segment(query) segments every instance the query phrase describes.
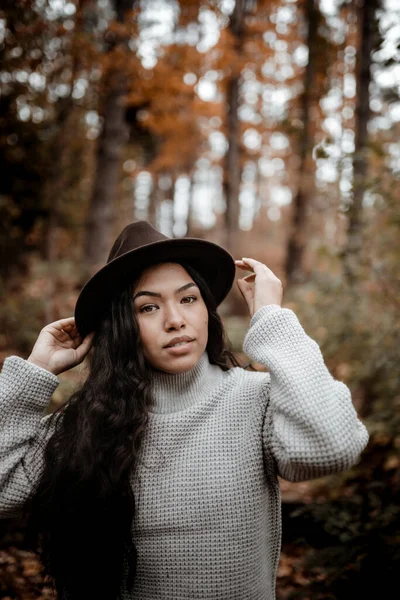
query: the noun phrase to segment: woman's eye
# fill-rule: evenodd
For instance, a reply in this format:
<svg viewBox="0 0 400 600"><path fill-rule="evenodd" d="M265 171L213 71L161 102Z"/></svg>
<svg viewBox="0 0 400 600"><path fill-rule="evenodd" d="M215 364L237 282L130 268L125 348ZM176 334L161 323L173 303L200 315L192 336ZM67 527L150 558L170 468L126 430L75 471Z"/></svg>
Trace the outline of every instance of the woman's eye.
<svg viewBox="0 0 400 600"><path fill-rule="evenodd" d="M147 313L152 312L154 311L150 309L156 308L155 305L146 305L142 307L141 307L139 311L141 313ZM151 310L148 310L149 309Z"/></svg>
<svg viewBox="0 0 400 600"><path fill-rule="evenodd" d="M157 305L146 305L142 307L139 310L140 313L150 313L155 312L153 311L157 309ZM197 297L193 296L187 296L182 299L181 302L191 304L197 300Z"/></svg>

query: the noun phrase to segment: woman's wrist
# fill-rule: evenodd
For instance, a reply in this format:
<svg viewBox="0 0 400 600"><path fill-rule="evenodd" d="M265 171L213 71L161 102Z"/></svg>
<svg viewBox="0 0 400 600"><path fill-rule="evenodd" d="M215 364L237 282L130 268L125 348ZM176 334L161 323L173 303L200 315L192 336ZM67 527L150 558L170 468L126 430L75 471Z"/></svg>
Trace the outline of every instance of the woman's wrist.
<svg viewBox="0 0 400 600"><path fill-rule="evenodd" d="M39 360L35 357L31 355L30 355L27 360L27 362L29 362L57 376L58 374L46 364Z"/></svg>

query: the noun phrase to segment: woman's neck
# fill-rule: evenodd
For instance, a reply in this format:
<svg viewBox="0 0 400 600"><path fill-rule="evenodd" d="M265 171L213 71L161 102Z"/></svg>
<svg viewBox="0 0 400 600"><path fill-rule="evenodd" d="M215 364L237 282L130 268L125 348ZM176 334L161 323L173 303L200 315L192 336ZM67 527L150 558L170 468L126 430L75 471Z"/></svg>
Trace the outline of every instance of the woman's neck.
<svg viewBox="0 0 400 600"><path fill-rule="evenodd" d="M157 370L152 371L151 388L153 403L149 412L164 414L179 412L185 410L198 403L215 386L223 372L221 368L216 365L210 365L207 352L204 352L197 364L191 370L181 373L175 373L173 374Z"/></svg>

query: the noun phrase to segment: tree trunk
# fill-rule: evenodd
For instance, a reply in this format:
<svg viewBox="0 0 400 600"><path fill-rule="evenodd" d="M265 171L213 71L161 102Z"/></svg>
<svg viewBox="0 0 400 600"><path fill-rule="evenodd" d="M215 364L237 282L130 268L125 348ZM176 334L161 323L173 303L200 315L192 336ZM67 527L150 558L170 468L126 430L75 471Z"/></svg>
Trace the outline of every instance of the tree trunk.
<svg viewBox="0 0 400 600"><path fill-rule="evenodd" d="M148 214L148 219L149 223L153 225L153 227L157 228L157 214L159 203L159 176L156 174L152 174L152 186L149 199Z"/></svg>
<svg viewBox="0 0 400 600"><path fill-rule="evenodd" d="M228 149L225 160L224 179L223 185L226 204L225 221L225 246L233 253L239 226L239 199L241 175L240 156L240 132L238 116L240 85L240 75L233 65L233 70L227 86L227 104L228 110L227 121ZM235 39L236 51L239 57L242 51L244 32L244 23L246 4L246 0L236 0L235 6L231 16L229 28Z"/></svg>
<svg viewBox="0 0 400 600"><path fill-rule="evenodd" d="M369 90L371 79L371 54L376 45L378 32L376 12L380 4L380 0L365 0L357 5L357 13L360 32L359 50L357 54L357 94L355 116L355 150L353 158L353 198L348 214L347 241L343 251L343 272L346 279L350 284L356 281L362 247L362 207L363 199L367 186L366 178L368 162L367 160L368 126L370 115L370 94Z"/></svg>
<svg viewBox="0 0 400 600"><path fill-rule="evenodd" d="M85 254L85 260L91 273L105 263L107 256L112 244L113 228L115 217L115 202L118 191L118 185L120 173L120 164L123 147L128 138L128 129L124 119L125 109L122 103L122 98L125 90L123 83L119 82L112 85L107 95L103 116L104 124L99 140L97 154L95 179L89 209L87 224Z"/></svg>
<svg viewBox="0 0 400 600"><path fill-rule="evenodd" d="M66 172L65 157L70 151L68 146L71 115L74 109L74 101L72 95L75 82L78 76L80 65L80 59L78 54L74 51L71 68L70 85L70 93L58 102L58 112L55 124L56 133L52 142L52 159L56 167L46 182L45 187L45 193L47 201L48 213L44 243L44 255L48 268L48 275L46 288L44 292L45 299L44 308L44 317L45 325L54 321L59 317L56 310L56 299L58 287L58 274L60 215L62 208L62 197L65 190L68 186L68 173ZM85 28L85 20L83 4L80 0L76 6L75 24L73 37L81 35ZM75 43L72 39L71 44Z"/></svg>
<svg viewBox="0 0 400 600"><path fill-rule="evenodd" d="M47 199L48 211L44 243L44 257L47 263L48 273L46 288L44 292L45 299L44 308L44 319L46 324L55 321L58 317L55 309L58 286L57 282L58 278L59 242L60 220L62 209L62 201L63 193L68 185L65 161L65 158L69 143L67 129L74 106L72 96L73 85L76 75L76 71L73 67L71 81L71 93L63 102L57 116L56 125L57 132L52 143L52 159L57 166L45 184L45 194Z"/></svg>
<svg viewBox="0 0 400 600"><path fill-rule="evenodd" d="M298 189L292 205L291 226L290 230L285 264L286 280L288 285L305 280L303 261L307 237L306 232L307 218L306 211L314 176L312 162L312 131L310 115L313 103L312 87L315 75L315 62L317 23L317 10L315 6L315 0L307 0L305 9L308 26L307 43L309 56L304 76L304 89L301 99L303 130L300 140L299 155L300 161Z"/></svg>
<svg viewBox="0 0 400 600"><path fill-rule="evenodd" d="M92 275L100 267L105 264L114 236L115 209L120 175L120 166L123 147L129 138L129 128L125 118L126 109L123 100L128 84L126 75L120 66L108 73L104 87L107 93L104 103L103 115L103 128L98 140L95 176L89 207L86 227L85 254L84 258L86 269L85 278ZM124 23L127 12L133 8L136 0L114 0L113 4L118 23ZM116 42L110 45L109 52L116 48Z"/></svg>

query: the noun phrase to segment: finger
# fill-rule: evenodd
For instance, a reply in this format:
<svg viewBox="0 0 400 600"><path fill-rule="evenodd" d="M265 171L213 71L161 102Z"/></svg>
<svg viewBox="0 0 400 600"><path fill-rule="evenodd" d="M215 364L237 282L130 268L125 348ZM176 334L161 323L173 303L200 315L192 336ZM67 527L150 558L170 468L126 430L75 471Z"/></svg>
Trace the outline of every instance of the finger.
<svg viewBox="0 0 400 600"><path fill-rule="evenodd" d="M242 261L244 264L248 264L251 268L251 270L261 272L263 271L268 273L276 277L276 276L272 270L263 263L254 259L250 258L243 258Z"/></svg>
<svg viewBox="0 0 400 600"><path fill-rule="evenodd" d="M76 338L79 334L79 333L75 324L69 324L63 327L64 332L65 330L71 337L72 338Z"/></svg>
<svg viewBox="0 0 400 600"><path fill-rule="evenodd" d="M250 264L250 260L256 262L260 262L253 259L246 259L242 258L244 259L235 259L234 263L235 262L237 264L247 264L248 261Z"/></svg>
<svg viewBox="0 0 400 600"><path fill-rule="evenodd" d="M76 348L80 347L83 342L83 341L82 337L78 334L75 335L75 336L71 338Z"/></svg>
<svg viewBox="0 0 400 600"><path fill-rule="evenodd" d="M76 350L77 355L80 361L82 361L92 346L93 343L94 333L95 332L91 332L91 333L87 335L79 346Z"/></svg>
<svg viewBox="0 0 400 600"><path fill-rule="evenodd" d="M242 257L242 262L250 264L256 264L254 263L264 264L255 259L247 257Z"/></svg>
<svg viewBox="0 0 400 600"><path fill-rule="evenodd" d="M75 319L72 315L71 317L64 318L57 321L52 324L60 324L61 328L62 327L70 325L75 325Z"/></svg>
<svg viewBox="0 0 400 600"><path fill-rule="evenodd" d="M68 336L68 340L72 340L75 344L79 345L81 341L81 339L78 332L76 327L74 323L70 323L68 324L63 326L61 330L61 332L66 334Z"/></svg>
<svg viewBox="0 0 400 600"><path fill-rule="evenodd" d="M235 261L237 267L244 270L252 270L249 267L249 265L247 265L241 261Z"/></svg>
<svg viewBox="0 0 400 600"><path fill-rule="evenodd" d="M73 342L75 346L75 348L77 348L83 343L84 339L79 332L76 326L74 325L70 330L69 328L67 332L70 338Z"/></svg>
<svg viewBox="0 0 400 600"><path fill-rule="evenodd" d="M250 271L255 271L255 268L262 265L262 263L257 263L257 261L253 261L252 259L244 259L244 257L241 261L237 261L236 264L239 268Z"/></svg>
<svg viewBox="0 0 400 600"><path fill-rule="evenodd" d="M252 281L250 282L245 279L247 278L242 278L244 279L239 279L237 282L238 288L239 286L240 291L248 297L253 297L254 295L254 286ZM255 277L254 274L253 277Z"/></svg>
<svg viewBox="0 0 400 600"><path fill-rule="evenodd" d="M268 268L265 264L261 262L251 258L242 258L242 260L243 264L247 265L253 268L254 269L257 267L261 267Z"/></svg>
<svg viewBox="0 0 400 600"><path fill-rule="evenodd" d="M85 337L82 343L89 344L87 343L92 343L95 333L94 331L85 336Z"/></svg>
<svg viewBox="0 0 400 600"><path fill-rule="evenodd" d="M245 296L246 282L245 282L242 280L238 280L237 283L239 289L243 297L246 299Z"/></svg>
<svg viewBox="0 0 400 600"><path fill-rule="evenodd" d="M59 342L65 343L66 342L71 341L71 338L68 332L63 329L61 329L57 328L52 325L48 325L45 329L51 336Z"/></svg>
<svg viewBox="0 0 400 600"><path fill-rule="evenodd" d="M73 317L69 317L67 318L61 319L48 324L48 327L52 327L59 330L65 329L67 328L75 325L75 318Z"/></svg>
<svg viewBox="0 0 400 600"><path fill-rule="evenodd" d="M237 264L236 266L240 269L244 271L251 271L253 275L255 273L255 269L248 265L245 265L244 263L242 264ZM259 270L258 272L260 272Z"/></svg>
<svg viewBox="0 0 400 600"><path fill-rule="evenodd" d="M253 295L247 283L243 280L238 280L237 283L240 292L242 297L246 304L251 313L251 309L253 300Z"/></svg>

